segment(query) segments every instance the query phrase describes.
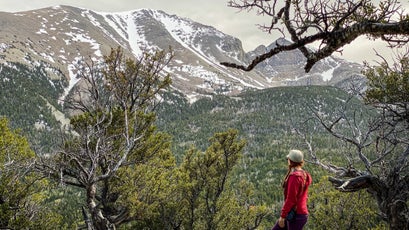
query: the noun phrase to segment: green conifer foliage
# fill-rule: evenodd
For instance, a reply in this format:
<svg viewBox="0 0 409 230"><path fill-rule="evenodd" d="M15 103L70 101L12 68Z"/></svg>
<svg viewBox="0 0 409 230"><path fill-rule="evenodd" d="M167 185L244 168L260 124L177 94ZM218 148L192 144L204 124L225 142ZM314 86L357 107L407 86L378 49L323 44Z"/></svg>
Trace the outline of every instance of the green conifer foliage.
<svg viewBox="0 0 409 230"><path fill-rule="evenodd" d="M1 117L0 122L0 229L52 229L59 225L61 218L58 214L52 213L50 209L43 206L47 194L41 189L47 186L47 181L41 178L33 171L35 160L35 154L30 148L29 144L26 138L20 135L18 131L10 129L7 119Z"/></svg>

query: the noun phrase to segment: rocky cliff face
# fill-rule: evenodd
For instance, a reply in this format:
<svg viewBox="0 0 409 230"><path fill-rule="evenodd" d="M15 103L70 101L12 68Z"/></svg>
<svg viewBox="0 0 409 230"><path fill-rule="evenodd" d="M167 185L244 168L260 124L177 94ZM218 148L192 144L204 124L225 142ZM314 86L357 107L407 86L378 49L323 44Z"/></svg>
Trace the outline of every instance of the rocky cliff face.
<svg viewBox="0 0 409 230"><path fill-rule="evenodd" d="M142 52L158 48L165 49L171 47L175 52L175 57L166 70L170 73L173 79L173 87L193 100L205 94L218 93L233 95L248 89L263 89L277 86L310 84L317 85L330 85L347 87L351 79L360 79L360 69L359 65L331 57L320 62L307 75L303 70L304 60L298 51L283 53L272 58L259 65L254 71L246 72L221 66L220 62L248 63L252 58L275 45L274 43L268 47L261 46L249 53L245 53L241 45L241 41L210 26L197 23L191 20L162 12L144 9L120 13L108 13L98 12L67 6L55 7L17 13L0 13L0 63L7 65L18 62L34 68L40 67L50 79L63 81L66 93L77 84L76 75L78 71L77 64L82 61L92 60L98 61L113 48L121 46L131 55L138 57ZM287 42L282 39L276 42Z"/></svg>

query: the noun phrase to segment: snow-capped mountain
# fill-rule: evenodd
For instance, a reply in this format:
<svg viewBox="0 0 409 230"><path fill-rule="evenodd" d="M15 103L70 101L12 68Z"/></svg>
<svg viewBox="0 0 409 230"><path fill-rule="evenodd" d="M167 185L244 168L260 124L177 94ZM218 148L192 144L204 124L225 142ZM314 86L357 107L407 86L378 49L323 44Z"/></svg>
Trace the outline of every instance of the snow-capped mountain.
<svg viewBox="0 0 409 230"><path fill-rule="evenodd" d="M175 53L175 57L166 69L172 76L173 87L192 99L208 93L222 93L232 95L239 93L246 89L262 89L272 87L288 85L304 85L308 84L341 86L353 78L360 77L359 65L331 57L320 62L307 75L303 70L304 60L298 51L280 54L259 65L256 69L250 72L245 72L220 65L219 62L233 62L242 64L247 63L256 55L266 51L269 47L260 46L255 50L248 53L244 51L240 40L224 33L212 27L160 11L145 9L119 13L109 13L99 12L67 6L59 6L38 10L15 13L0 12L0 63L4 64L19 63L33 67L41 67L44 73L52 80L62 80L65 90L61 97L77 84L76 76L77 72L76 65L83 59L90 59L99 60L113 48L121 46L131 55L138 56L144 51L156 48L165 49L172 47Z"/></svg>

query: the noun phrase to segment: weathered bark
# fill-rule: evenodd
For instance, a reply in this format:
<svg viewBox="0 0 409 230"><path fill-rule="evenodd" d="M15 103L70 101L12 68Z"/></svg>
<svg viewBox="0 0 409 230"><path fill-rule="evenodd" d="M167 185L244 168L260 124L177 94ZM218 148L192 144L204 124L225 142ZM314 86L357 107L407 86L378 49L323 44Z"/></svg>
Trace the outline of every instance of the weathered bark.
<svg viewBox="0 0 409 230"><path fill-rule="evenodd" d="M110 222L103 214L101 209L102 207L97 206L96 193L96 189L97 189L95 184L93 184L87 188L87 202L88 210L91 215L91 217L92 225L88 225L88 230L114 230L116 229L115 225Z"/></svg>
<svg viewBox="0 0 409 230"><path fill-rule="evenodd" d="M378 206L382 216L389 224L391 230L407 230L409 227L409 210L408 206L409 180L409 175L389 174L389 177L385 183L375 176L370 175L366 175L344 180L331 177L328 179L339 191L346 192L354 192L362 189L366 189L377 200Z"/></svg>

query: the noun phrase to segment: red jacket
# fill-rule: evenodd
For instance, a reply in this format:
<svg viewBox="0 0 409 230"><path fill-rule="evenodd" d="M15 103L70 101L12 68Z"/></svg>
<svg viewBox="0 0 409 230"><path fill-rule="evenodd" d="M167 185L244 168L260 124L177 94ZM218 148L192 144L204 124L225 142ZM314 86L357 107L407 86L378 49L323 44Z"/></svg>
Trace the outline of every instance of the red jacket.
<svg viewBox="0 0 409 230"><path fill-rule="evenodd" d="M296 170L298 171L291 172L288 178L284 188L284 196L285 200L281 212L280 217L285 218L291 209L295 205L297 214L308 214L307 204L308 194L308 188L312 181L311 175L307 172L303 170Z"/></svg>

